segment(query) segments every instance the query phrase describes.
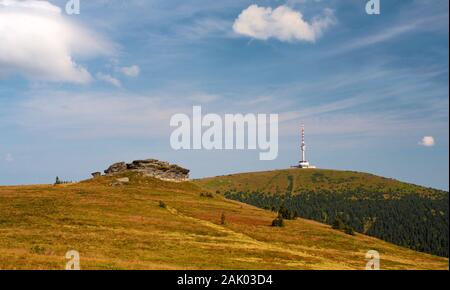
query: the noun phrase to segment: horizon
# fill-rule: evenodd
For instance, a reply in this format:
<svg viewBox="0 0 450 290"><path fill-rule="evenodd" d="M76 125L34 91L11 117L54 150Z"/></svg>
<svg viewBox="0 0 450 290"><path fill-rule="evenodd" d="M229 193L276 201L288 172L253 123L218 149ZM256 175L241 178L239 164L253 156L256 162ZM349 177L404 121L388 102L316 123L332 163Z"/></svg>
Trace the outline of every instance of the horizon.
<svg viewBox="0 0 450 290"><path fill-rule="evenodd" d="M130 0L82 1L79 14L66 11L67 0L41 1L0 0L0 165L0 185L51 184L57 176L64 180L82 180L118 161L152 158L180 165L191 170L193 179L240 173L286 169L300 161L300 126L305 123L308 162L322 169L362 172L445 191L449 190L449 59L448 0L405 0L383 1L379 15L367 15L366 1L338 0L321 1L303 0L242 0L221 2L200 0L150 1ZM193 106L201 106L206 114L279 114L278 156L275 160L261 161L258 150L173 150L170 140L173 130L169 123L175 114L192 115Z"/></svg>
<svg viewBox="0 0 450 290"><path fill-rule="evenodd" d="M243 172L225 173L220 175L204 176L192 178L190 175L189 180L183 182L189 182L219 177L239 175L257 173L261 173L291 170L319 171L333 171L354 173L361 174L367 174L383 178L394 180L399 182L404 183L410 184L427 188L449 192L449 189L434 188L412 183L407 181L401 180L391 177L383 176L368 172L364 172L351 170L342 169L322 168L313 168L303 169L291 167L284 168L270 169L248 172ZM45 186L52 185L55 183L49 182L50 183L28 184L5 184L7 185L0 184L0 187L11 187L34 186ZM62 182L67 182L70 184L75 184L92 179L92 174L95 172L92 172L91 176L83 179L75 180L69 179L64 179L59 176L55 176L53 179L59 178ZM101 174L102 178L103 177L107 176L102 169ZM163 159L158 161L164 161ZM127 160L122 162L128 162Z"/></svg>

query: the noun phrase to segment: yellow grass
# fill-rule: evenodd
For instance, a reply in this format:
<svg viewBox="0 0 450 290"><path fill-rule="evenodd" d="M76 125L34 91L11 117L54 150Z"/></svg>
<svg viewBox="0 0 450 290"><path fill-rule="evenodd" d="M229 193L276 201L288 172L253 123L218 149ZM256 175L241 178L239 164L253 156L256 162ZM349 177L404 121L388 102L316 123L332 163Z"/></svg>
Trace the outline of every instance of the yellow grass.
<svg viewBox="0 0 450 290"><path fill-rule="evenodd" d="M376 239L361 235L351 236L332 230L329 226L306 220L287 221L285 228L271 228L271 222L276 217L273 213L233 201L229 201L218 195L211 198L199 196L203 189L192 183L170 183L130 174L131 183L121 186L111 186L115 178L105 177L76 184L61 186L42 185L38 186L0 187L0 269L64 269L66 264L65 253L70 250L76 250L81 254L81 269L364 269L366 264L365 255L368 250L378 250L381 255L381 268L386 269L448 269L448 260L398 247ZM220 224L222 212L226 217L225 225ZM160 207L160 200L167 204L166 208Z"/></svg>

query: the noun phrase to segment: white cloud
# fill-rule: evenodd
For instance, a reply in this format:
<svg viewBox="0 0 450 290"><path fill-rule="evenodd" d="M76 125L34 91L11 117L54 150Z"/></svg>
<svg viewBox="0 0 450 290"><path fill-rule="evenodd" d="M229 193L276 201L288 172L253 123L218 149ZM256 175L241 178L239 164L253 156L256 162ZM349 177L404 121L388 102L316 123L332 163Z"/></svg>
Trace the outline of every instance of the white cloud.
<svg viewBox="0 0 450 290"><path fill-rule="evenodd" d="M426 17L418 19L415 17L411 17L406 21L400 23L387 25L389 26L384 29L380 29L380 33L379 31L367 33L365 36L347 42L341 46L334 49L332 55L349 52L355 50L363 49L369 47L375 46L378 44L390 41L394 41L406 34L414 32L416 33L420 31L423 32L433 31L439 29L439 23L444 19L443 21L447 21L448 17L448 13L443 15L434 15L431 17Z"/></svg>
<svg viewBox="0 0 450 290"><path fill-rule="evenodd" d="M140 67L136 65L131 65L133 66L126 67L122 67L120 70L123 74L129 77L135 77L139 76L140 72Z"/></svg>
<svg viewBox="0 0 450 290"><path fill-rule="evenodd" d="M326 8L324 15L314 17L310 23L304 20L302 13L291 8L283 5L275 9L268 7L260 7L257 5L250 5L247 9L243 10L239 16L235 21L232 29L238 34L258 39L265 40L275 38L281 41L293 42L300 41L314 42L322 35L325 30L336 22L333 11Z"/></svg>
<svg viewBox="0 0 450 290"><path fill-rule="evenodd" d="M427 147L431 147L435 146L435 141L434 137L430 136L425 136L419 143L419 145Z"/></svg>
<svg viewBox="0 0 450 290"><path fill-rule="evenodd" d="M114 50L112 45L100 36L70 21L63 16L60 8L47 1L27 0L22 1L14 0L0 0L0 76L21 75L32 80L56 82L87 83L93 79L87 69L76 62L73 57L84 57L108 54Z"/></svg>
<svg viewBox="0 0 450 290"><path fill-rule="evenodd" d="M103 81L112 85L116 87L120 87L122 86L121 82L117 79L108 74L98 73L96 75L97 79Z"/></svg>

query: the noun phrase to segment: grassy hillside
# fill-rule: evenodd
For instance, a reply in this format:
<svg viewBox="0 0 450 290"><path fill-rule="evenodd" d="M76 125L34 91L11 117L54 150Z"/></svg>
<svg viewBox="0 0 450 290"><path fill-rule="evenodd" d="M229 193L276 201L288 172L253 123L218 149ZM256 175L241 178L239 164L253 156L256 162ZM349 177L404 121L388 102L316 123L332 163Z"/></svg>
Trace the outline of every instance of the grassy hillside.
<svg viewBox="0 0 450 290"><path fill-rule="evenodd" d="M296 169L286 169L286 170L246 173L215 177L196 180L195 183L212 190L226 191L232 189L237 191L275 193L298 192L308 190L314 191L325 190L329 190L337 192L346 190L350 188L372 190L379 192L386 193L386 198L392 198L413 192L415 192L425 197L439 197L444 193L441 191L423 187L399 181L370 174L350 171L344 171L317 169L310 169L306 170Z"/></svg>
<svg viewBox="0 0 450 290"><path fill-rule="evenodd" d="M228 198L248 203L259 207L276 211L282 208L288 212L288 216L298 216L329 224L333 224L338 220L357 231L366 234L406 247L420 251L448 257L449 239L449 211L448 207L449 197L448 192L422 187L368 174L344 171L291 169L278 171L240 174L211 178L195 181L199 185L212 191L220 192Z"/></svg>
<svg viewBox="0 0 450 290"><path fill-rule="evenodd" d="M128 173L130 184L114 185L116 178L104 177L76 184L54 186L48 185L13 187L0 187L0 269L65 269L65 253L71 249L80 252L82 269L365 269L365 253L370 250L379 250L382 259L381 266L385 269L448 269L448 259L415 252L363 235L350 236L332 229L326 225L303 219L287 221L284 228L274 228L270 226L276 214L252 206L229 200L215 194L211 197L201 196L202 189L192 183L169 183ZM221 224L221 215L225 214L225 224Z"/></svg>

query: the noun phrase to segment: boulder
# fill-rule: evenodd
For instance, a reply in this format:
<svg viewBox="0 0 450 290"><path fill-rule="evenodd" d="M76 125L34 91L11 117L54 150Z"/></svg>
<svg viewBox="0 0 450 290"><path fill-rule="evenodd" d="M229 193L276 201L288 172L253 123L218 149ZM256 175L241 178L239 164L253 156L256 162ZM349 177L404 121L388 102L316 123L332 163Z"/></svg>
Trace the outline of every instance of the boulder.
<svg viewBox="0 0 450 290"><path fill-rule="evenodd" d="M185 181L189 179L189 174L190 170L181 167L177 165L171 164L167 162L161 161L154 159L148 159L146 160L137 160L127 164L123 162L117 163L110 166L105 172L107 175L111 175L119 173L123 173L129 171L142 173L143 175L169 181Z"/></svg>

